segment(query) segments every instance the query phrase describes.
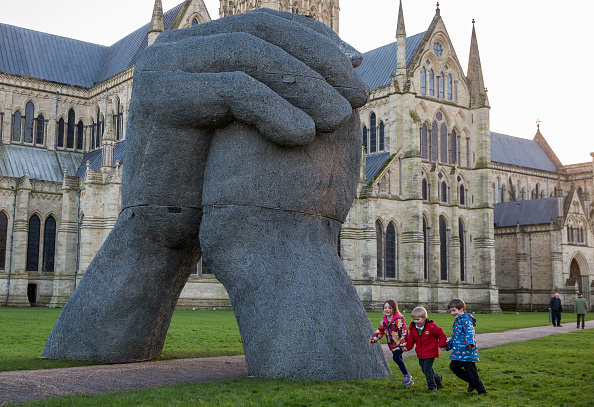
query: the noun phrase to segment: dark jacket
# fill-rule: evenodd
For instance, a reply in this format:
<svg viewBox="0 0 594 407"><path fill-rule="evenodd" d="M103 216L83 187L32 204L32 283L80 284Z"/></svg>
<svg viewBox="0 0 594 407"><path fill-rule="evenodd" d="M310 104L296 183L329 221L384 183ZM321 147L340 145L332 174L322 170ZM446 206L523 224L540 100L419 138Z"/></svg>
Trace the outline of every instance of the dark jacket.
<svg viewBox="0 0 594 407"><path fill-rule="evenodd" d="M563 308L562 307L560 298L552 297L550 301L550 305L549 306L552 311L556 311L563 312Z"/></svg>
<svg viewBox="0 0 594 407"><path fill-rule="evenodd" d="M439 357L439 347L446 347L447 338L443 330L432 321L427 319L422 332L420 336L417 328L413 322L409 325L408 341L406 346L407 350L411 350L416 345L415 350L419 359L425 359Z"/></svg>

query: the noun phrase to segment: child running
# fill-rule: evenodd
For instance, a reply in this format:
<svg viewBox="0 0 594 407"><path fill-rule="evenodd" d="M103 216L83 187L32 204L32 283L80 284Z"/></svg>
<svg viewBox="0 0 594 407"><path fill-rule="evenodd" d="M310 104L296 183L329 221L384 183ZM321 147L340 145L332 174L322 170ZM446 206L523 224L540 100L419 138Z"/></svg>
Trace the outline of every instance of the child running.
<svg viewBox="0 0 594 407"><path fill-rule="evenodd" d="M414 383L405 365L402 357L403 351L407 344L407 340L408 332L404 316L399 311L397 302L391 298L385 301L383 310L384 316L376 332L374 333L369 342L370 345L376 342L386 333L387 343L389 348L393 353L393 359L400 369L403 375L403 385L413 385Z"/></svg>
<svg viewBox="0 0 594 407"><path fill-rule="evenodd" d="M465 313L466 307L464 301L458 298L455 298L450 301L448 306L450 314L455 317L452 337L447 344L448 350L452 350L450 357L450 369L461 379L469 383L468 392L471 392L476 389L479 395L487 396L487 392L479 377L475 362L479 362L478 352L476 348L475 333L476 320L472 315Z"/></svg>
<svg viewBox="0 0 594 407"><path fill-rule="evenodd" d="M439 348L445 351L447 337L441 328L437 326L434 322L428 319L427 310L423 307L416 307L412 312L413 323L409 326L409 335L406 349L410 350L416 345L415 349L421 369L425 375L429 391L434 392L443 387L442 382L442 376L436 373L433 368L434 359L439 356Z"/></svg>

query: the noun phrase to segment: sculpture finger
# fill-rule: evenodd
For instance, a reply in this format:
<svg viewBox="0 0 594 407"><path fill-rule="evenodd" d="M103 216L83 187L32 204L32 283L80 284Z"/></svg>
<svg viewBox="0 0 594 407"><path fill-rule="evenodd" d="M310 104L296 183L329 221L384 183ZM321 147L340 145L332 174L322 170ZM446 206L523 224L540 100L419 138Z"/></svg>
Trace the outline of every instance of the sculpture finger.
<svg viewBox="0 0 594 407"><path fill-rule="evenodd" d="M355 108L363 105L367 102L369 95L369 88L366 82L354 71L352 61L331 38L297 22L264 13L249 13L223 18L182 30L171 30L161 33L154 44L173 43L187 38L216 35L216 34L245 32L253 35L279 47L317 72L344 97L350 102L351 106Z"/></svg>
<svg viewBox="0 0 594 407"><path fill-rule="evenodd" d="M355 68L361 64L363 59L363 55L349 44L342 40L335 31L325 24L319 21L312 19L300 14L284 12L266 8L261 8L252 11L255 12L270 14L291 21L293 21L306 26L321 34L325 35L335 42L341 50L351 61L352 66Z"/></svg>
<svg viewBox="0 0 594 407"><path fill-rule="evenodd" d="M259 130L266 139L278 145L291 147L310 143L315 138L315 123L306 113L294 106L263 84L243 72L203 73L191 73L179 71L135 71L133 93L134 107L142 116L150 118L155 110L159 110L159 120L170 120L171 127L178 126L184 127L191 126L215 129L223 127L235 121L239 121L253 126Z"/></svg>
<svg viewBox="0 0 594 407"><path fill-rule="evenodd" d="M267 86L294 106L308 114L315 122L317 130L323 132L333 132L352 114L352 109L348 101L318 74L303 63L279 48L247 33L234 33L184 39L174 43L157 45L149 47L136 67L136 71L159 71L178 70L194 73L206 72L213 73L224 71L229 72L244 72Z"/></svg>

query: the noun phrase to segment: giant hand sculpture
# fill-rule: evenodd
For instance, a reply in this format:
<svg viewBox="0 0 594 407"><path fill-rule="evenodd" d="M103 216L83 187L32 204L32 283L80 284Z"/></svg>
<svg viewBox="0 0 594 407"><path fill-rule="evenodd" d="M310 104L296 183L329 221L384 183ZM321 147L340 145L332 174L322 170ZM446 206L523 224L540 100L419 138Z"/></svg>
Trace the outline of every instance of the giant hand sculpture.
<svg viewBox="0 0 594 407"><path fill-rule="evenodd" d="M362 57L322 23L299 16L265 9L180 30L165 31L143 54L135 67L122 186L122 210L118 221L60 315L41 357L119 362L150 359L160 355L176 300L203 250L211 270L228 291L240 329L250 375L304 379L368 379L389 376L389 369L379 346L367 346L373 328L335 250L339 232L354 197L361 156L358 113L353 110L366 102L369 88L352 70Z"/></svg>

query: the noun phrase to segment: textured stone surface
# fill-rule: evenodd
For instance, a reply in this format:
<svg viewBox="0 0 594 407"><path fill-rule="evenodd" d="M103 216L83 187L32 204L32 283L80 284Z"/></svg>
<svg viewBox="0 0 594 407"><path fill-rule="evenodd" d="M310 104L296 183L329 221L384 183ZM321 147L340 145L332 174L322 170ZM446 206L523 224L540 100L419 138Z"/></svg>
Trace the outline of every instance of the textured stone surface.
<svg viewBox="0 0 594 407"><path fill-rule="evenodd" d="M237 315L250 375L304 379L372 379L391 374L379 346L367 346L373 328L336 252L338 232L354 198L361 157L358 114L352 111L367 101L368 87L354 72L353 65L360 63L360 55L322 24L300 16L264 11L226 18L189 29L164 32L144 53L136 66L128 129L128 148L122 178L122 209L118 221L62 312L48 340L42 357L117 362L150 359L160 354L175 303L201 253L200 245L206 248L205 258L226 288Z"/></svg>

